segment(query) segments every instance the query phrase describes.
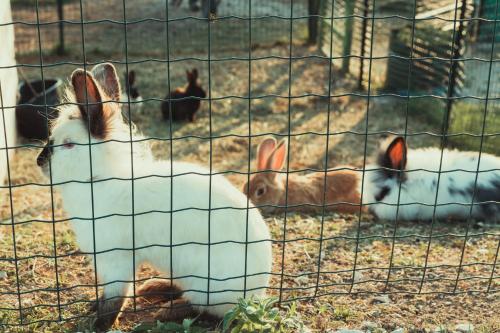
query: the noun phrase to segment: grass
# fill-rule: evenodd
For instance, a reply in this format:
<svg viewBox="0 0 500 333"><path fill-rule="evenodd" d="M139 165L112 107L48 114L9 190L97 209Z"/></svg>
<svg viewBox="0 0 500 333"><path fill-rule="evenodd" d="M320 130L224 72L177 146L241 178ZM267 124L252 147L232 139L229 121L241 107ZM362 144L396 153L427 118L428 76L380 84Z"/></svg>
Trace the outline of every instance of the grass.
<svg viewBox="0 0 500 333"><path fill-rule="evenodd" d="M146 324L141 324L135 327L132 331L132 333L205 333L209 329L195 325L196 319L191 319L185 318L182 323L168 322L165 323L158 321L156 323Z"/></svg>
<svg viewBox="0 0 500 333"><path fill-rule="evenodd" d="M366 162L372 162L380 136L352 134L370 132L402 132L405 127L407 109L409 114L408 133L440 132L443 106L431 99L411 99L409 106L404 99L392 97L372 98L368 110L366 98L341 95L357 92L355 78L342 76L335 68L329 81L329 61L318 58L301 58L318 52L316 48L304 46L294 39L292 54L300 58L290 64L287 38L269 48L269 43L289 27L254 22L252 54L257 60L220 59L224 57L248 55L245 25L231 26L219 21L211 25L215 43L210 75L212 100L210 118L208 102L203 102L197 121L191 124L174 124L172 134L162 119L157 101L146 101L143 114L132 114L133 120L150 140L155 156L209 165L210 143L208 139L185 138L191 136L212 137L212 162L215 170L229 172L228 178L240 188L248 177L230 171L247 172L247 158L255 156L256 147L262 136L270 132L285 135L291 131L290 169L324 168L325 154L329 157L329 167L344 164L363 166L365 145L368 153ZM375 221L371 215L342 215L329 213L324 216L289 213L287 217L285 248L279 241L274 244L273 288L283 284L282 300L286 306L299 298L294 309L306 326L317 333L346 327L359 329L363 321L372 321L388 331L400 327L418 332L445 323L450 327L465 321L472 322L483 333L499 331L500 321L495 311L500 305L497 293L486 294L498 243L499 226L487 224L469 231L456 295L445 295L454 289L467 226L457 221L435 223L430 240L431 226L425 223ZM92 264L79 253L69 223L27 222L33 220L52 220L49 188L31 184L48 182L41 177L35 164L38 148L18 148L12 164L12 183L22 186L13 189L14 215L10 214L8 191L0 188L0 270L8 275L0 280L1 297L0 328L7 332L25 332L38 331L63 332L84 331L90 329L92 316L88 314L89 302L95 298ZM147 59L165 59L163 25L152 22L129 26L129 60L146 60L140 63L130 63L130 69L136 70L139 90L145 99L162 99L167 93L167 64ZM199 69L202 84L206 86L208 79L208 62L192 59L178 59L184 56L206 59L206 34L194 25L190 31L188 21L181 21L173 30L173 57L178 58L170 67L172 88L185 85L185 69L195 67ZM122 27L103 24L86 28L87 60L91 62L106 60L124 60ZM79 31L68 29L68 54L62 57L48 51L44 56L44 76L66 79L76 66L58 63L70 60L81 63ZM152 323L151 305L139 299L135 314L131 303L115 328L130 332L140 322ZM147 6L127 2L131 19L162 16L161 2L150 0ZM274 240L283 240L284 215L265 216ZM427 135L416 135L409 138L411 147L438 145L440 140ZM16 234L17 269L22 293L20 313L13 248L12 220ZM55 219L65 218L59 193L55 193ZM35 64L39 62L38 53L18 57L18 63ZM29 79L40 78L40 68L33 66L22 69ZM143 267L138 275L140 279L159 275L152 267ZM311 96L288 99L289 90L293 95L327 95L330 86L332 95L342 96L329 98ZM209 326L198 319L187 326L218 330L217 324ZM498 258L490 289L499 290ZM103 13L121 14L106 7L92 11L95 20ZM56 291L54 244L59 257L57 261L60 292ZM249 307L240 308L234 326L248 315ZM148 329L170 329L171 324L153 322ZM381 293L390 294L390 303L379 303L375 298ZM324 134L328 126L330 131L328 152ZM321 230L323 234L321 261L318 266ZM179 17L189 14L182 8L173 13ZM295 38L303 33L300 23L294 31ZM167 140L171 134L175 138L171 152ZM248 117L253 140L237 137L249 135ZM275 311L260 312L266 320ZM270 296L279 296L279 291L269 290ZM119 74L125 72L125 66L118 65ZM254 98L247 101L249 87ZM355 263L357 275L354 282L352 278ZM31 32L23 31L29 42ZM230 45L223 49L224 37ZM22 321L26 326L12 326ZM243 327L255 324L244 321ZM185 40L194 40L187 46Z"/></svg>
<svg viewBox="0 0 500 333"><path fill-rule="evenodd" d="M297 308L306 326L319 331L347 327L358 328L363 321L371 320L387 330L402 327L421 329L435 326L436 318L453 324L468 321L481 324L492 331L499 321L491 311L499 301L494 294L460 294L453 296L407 294L418 292L426 257L428 261L422 292L448 292L453 289L466 226L457 222L435 224L428 258L427 249L430 226L425 223L399 222L396 232L397 238L393 240L394 224L383 221L374 221L372 216L363 216L359 229L359 247L355 241L358 234L358 215L327 214L323 221L323 235L320 286L316 291L321 216L289 213L287 217L287 243L282 264L282 247L279 242L274 245L275 256L273 286L280 286L281 265L284 271L282 300L313 297L317 291L319 298L297 302ZM55 281L53 253L53 225L36 222L22 223L34 219L51 220L50 192L46 187L27 185L13 189L17 257L37 255L50 256L18 260L18 268L23 295L21 299L23 323L59 319L58 294L54 291ZM69 223L55 223L55 243L57 248L60 286L67 289L59 294L62 318L86 316L88 312L88 301L94 298L92 265L79 254ZM366 101L361 98L331 98L330 166L341 164L363 165L364 138L353 134L339 134L345 131L365 131ZM487 285L498 239L498 226L487 225L471 230L457 291L484 290ZM287 133L288 99L279 97L251 100L252 134ZM212 136L231 133L246 135L248 130L248 102L237 97L212 101ZM288 61L276 59L267 59L252 62L252 90L255 95L274 94L286 97L288 90ZM216 170L246 172L248 154L254 155L259 138L253 138L250 153L247 138L226 137L213 140L213 165ZM305 97L291 100L291 130L293 135L307 131L320 133L326 129L328 99ZM311 92L323 95L328 86L327 62L320 59L307 59L292 62L292 93L298 95ZM241 73L248 73L248 62L226 61L212 63L212 96L244 95L249 88ZM325 137L315 133L292 137L290 161L291 170L312 167L324 167ZM390 97L385 99L373 99L370 108L369 131L403 131L405 122L406 104ZM167 89L162 82L167 69L158 64L146 62L132 67L138 72L138 83L144 98L161 98ZM45 183L34 163L39 149L19 148L13 163L12 180L14 184ZM19 323L15 267L11 261L1 260L0 271L7 271L7 278L0 280L0 290L15 293L2 297L6 308L0 316L4 324ZM145 114L133 115L133 120L145 135L162 139L169 137L168 126L162 122L157 102L151 101L144 106ZM173 158L207 165L209 153L209 141L202 139L180 139L173 142ZM13 257L13 243L8 194L4 190L0 202L0 257L6 259ZM22 328L5 328L6 332L41 331L66 332L89 327L89 318L66 320L63 324L39 322ZM179 138L190 135L208 136L208 106L205 101L195 124L174 124L173 136ZM145 309L149 305L138 300L138 314L131 313L131 304L116 329L131 330L140 322L151 321L151 312ZM198 65L197 61L186 61L171 67L173 86L183 85L184 69ZM274 239L283 239L283 215L265 217ZM75 67L66 65L44 68L46 77L67 77ZM417 112L409 124L409 133L427 130L432 126ZM165 141L153 139L151 145L157 158L168 158L170 152ZM332 95L353 90L354 81L346 77L341 84L334 80ZM433 138L422 135L411 137L411 145L416 147L439 144ZM271 53L286 56L288 49L285 45L270 49L255 49L254 56L263 56ZM375 293L392 292L390 304L372 303ZM379 137L368 136L368 162L372 161ZM60 196L55 192L55 218L64 218ZM229 173L228 178L240 188L246 176ZM356 249L359 280L353 285L352 274ZM138 278L146 278L160 274L145 266ZM294 45L295 55L309 54L311 50L306 46ZM390 282L386 285L390 255L394 247ZM26 68L26 76L37 78L39 70ZM201 81L206 84L207 70L200 66ZM492 290L498 289L500 281L496 277L492 282ZM47 63L59 61L54 55ZM34 291L41 287L48 291Z"/></svg>
<svg viewBox="0 0 500 333"><path fill-rule="evenodd" d="M192 319L186 318L179 323L175 322L162 322L158 321L150 323L142 323L132 328L131 333L206 333L210 332L215 333L251 333L255 332L270 333L301 333L307 331L297 311L295 303L293 303L289 306L281 308L277 307L278 298L273 297L259 300L253 298L246 300L240 299L233 309L228 312L224 317L223 321L219 323L216 327L207 327L206 323L199 323L198 317Z"/></svg>
<svg viewBox="0 0 500 333"><path fill-rule="evenodd" d="M426 123L432 126L431 124L435 125L437 129L443 122L446 106L445 101L436 98L428 97L424 97L420 98L413 98L409 100L408 105L408 113L410 120L415 121L415 120Z"/></svg>
<svg viewBox="0 0 500 333"><path fill-rule="evenodd" d="M478 151L481 143L481 136L483 129L483 123L486 119L486 124L484 130L484 135L498 133L500 128L500 106L492 100L486 109L484 102L480 103L474 102L456 102L454 106L451 120L450 133L468 133L477 136L475 137L461 135L451 139L452 143L464 149ZM500 154L500 136L497 135L484 137L483 142L482 151L498 155Z"/></svg>
<svg viewBox="0 0 500 333"><path fill-rule="evenodd" d="M274 333L285 333L290 332L302 333L306 330L301 319L297 312L295 303L292 303L283 313L275 306L278 301L278 297L261 300L257 300L253 298L247 300L241 299L237 305L225 315L223 322L222 332L241 333L251 333L255 332Z"/></svg>
<svg viewBox="0 0 500 333"><path fill-rule="evenodd" d="M162 59L166 58L166 43L168 38L171 59L178 59L196 54L206 59L210 43L212 60L230 52L230 56L243 58L248 56L248 46L255 48L289 42L290 26L272 15L289 16L290 12L286 3L281 0L256 0L252 2L253 14L262 18L252 20L251 31L253 36L251 42L248 37L250 27L247 21L229 16L248 17L248 8L242 1L240 4L228 1L222 1L218 9L219 19L211 22L208 30L207 21L199 18L200 13L193 13L187 7L187 0L181 7L169 6L168 16L171 21L168 26L168 37L165 23L161 21L166 19L165 0L147 0L147 3L134 1L126 1L126 19L131 22L141 20L143 22L127 24L127 40L125 40L124 25L111 22L101 22L85 25L85 50L99 50L101 55L108 56L112 54L116 56L115 60L125 60L125 44L127 44L127 58L131 61L147 58ZM39 54L38 37L38 29L42 39L42 53L49 54L58 44L59 25L51 24L35 28L23 25L15 25L16 41L16 48L18 55ZM82 10L85 20L109 20L124 21L122 0L84 1ZM65 45L68 53L76 53L81 59L82 45L81 31L79 24L64 24ZM307 19L299 19L292 21L293 40L305 40L307 36ZM81 22L80 2L69 2L65 7L65 19L74 22ZM33 8L21 7L13 10L13 16L15 20L35 23ZM40 21L44 23L58 21L57 12L53 6L40 8ZM307 8L304 3L299 2L294 7L294 16L303 16L307 14Z"/></svg>
<svg viewBox="0 0 500 333"><path fill-rule="evenodd" d="M333 312L332 317L334 320L343 321L345 322L353 317L353 313L351 309L348 307L343 305L339 305L341 306L335 307Z"/></svg>
<svg viewBox="0 0 500 333"><path fill-rule="evenodd" d="M38 1L40 5L53 5L57 4L59 0L11 0L11 3L13 7L18 6L35 6L37 2ZM62 0L63 4L74 2L79 0Z"/></svg>

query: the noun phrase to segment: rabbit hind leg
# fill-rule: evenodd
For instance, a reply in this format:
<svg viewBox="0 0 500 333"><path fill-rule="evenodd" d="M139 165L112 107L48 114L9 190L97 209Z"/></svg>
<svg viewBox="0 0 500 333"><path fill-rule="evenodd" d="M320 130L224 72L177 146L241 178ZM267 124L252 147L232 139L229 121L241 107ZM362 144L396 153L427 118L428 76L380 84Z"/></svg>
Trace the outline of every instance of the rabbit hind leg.
<svg viewBox="0 0 500 333"><path fill-rule="evenodd" d="M164 321L172 321L183 320L181 319L192 317L197 315L197 313L188 301L183 298L179 298L169 302L168 306L164 308L159 309L154 315L155 320Z"/></svg>
<svg viewBox="0 0 500 333"><path fill-rule="evenodd" d="M183 293L181 288L177 285L169 280L161 279L150 279L145 282L137 291L137 296L141 297L151 302L155 302L167 300L169 301L177 299L181 297Z"/></svg>

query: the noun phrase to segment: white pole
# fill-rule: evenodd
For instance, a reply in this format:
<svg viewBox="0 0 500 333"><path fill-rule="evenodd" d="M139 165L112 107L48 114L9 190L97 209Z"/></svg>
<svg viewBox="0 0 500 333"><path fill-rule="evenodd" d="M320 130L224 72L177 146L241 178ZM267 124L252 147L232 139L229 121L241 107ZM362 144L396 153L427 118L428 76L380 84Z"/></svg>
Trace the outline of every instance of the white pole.
<svg viewBox="0 0 500 333"><path fill-rule="evenodd" d="M17 138L15 118L15 110L18 82L17 70L15 67L7 68L3 67L12 66L16 65L15 56L14 31L14 26L11 24L0 26L0 43L2 50L0 53L0 80L2 95L0 101L4 103L0 107L0 112L4 112L4 117L0 116L0 184L5 184L7 174L6 145L4 132L4 128L7 133L7 145L10 147L17 145ZM2 0L0 3L0 24L11 23L12 19L10 1ZM14 154L15 150L9 150L9 158L11 159ZM5 127L2 119L5 118Z"/></svg>

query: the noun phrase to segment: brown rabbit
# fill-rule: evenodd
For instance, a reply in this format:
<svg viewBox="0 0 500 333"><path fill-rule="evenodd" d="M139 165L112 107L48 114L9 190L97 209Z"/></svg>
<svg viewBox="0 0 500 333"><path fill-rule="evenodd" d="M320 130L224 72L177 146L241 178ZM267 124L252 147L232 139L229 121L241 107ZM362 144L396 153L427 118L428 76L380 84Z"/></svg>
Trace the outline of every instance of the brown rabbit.
<svg viewBox="0 0 500 333"><path fill-rule="evenodd" d="M288 210L307 212L316 212L321 211L324 197L327 211L333 211L341 213L354 213L359 211L360 199L360 181L359 172L352 170L333 170L327 172L326 191L326 196L324 196L325 172L310 173L306 175L288 174ZM252 176L248 185L244 185L243 192L248 195L252 202L264 212L269 213L282 210L285 205L286 191L286 175L278 173L284 167L287 155L287 140L283 139L279 143L273 138L267 138L258 146L257 167L258 171L269 170L269 172L259 173Z"/></svg>

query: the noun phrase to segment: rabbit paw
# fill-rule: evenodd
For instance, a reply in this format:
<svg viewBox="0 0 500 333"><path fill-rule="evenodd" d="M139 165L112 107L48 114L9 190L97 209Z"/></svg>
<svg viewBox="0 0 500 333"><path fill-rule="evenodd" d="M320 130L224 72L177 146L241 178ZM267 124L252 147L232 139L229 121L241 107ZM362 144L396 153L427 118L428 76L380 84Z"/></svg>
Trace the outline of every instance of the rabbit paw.
<svg viewBox="0 0 500 333"><path fill-rule="evenodd" d="M94 326L97 332L105 332L112 326L119 314L119 312L124 302L123 298L118 298L114 299L104 300L102 299L97 302L94 302L93 308L97 310L98 317L94 324Z"/></svg>

